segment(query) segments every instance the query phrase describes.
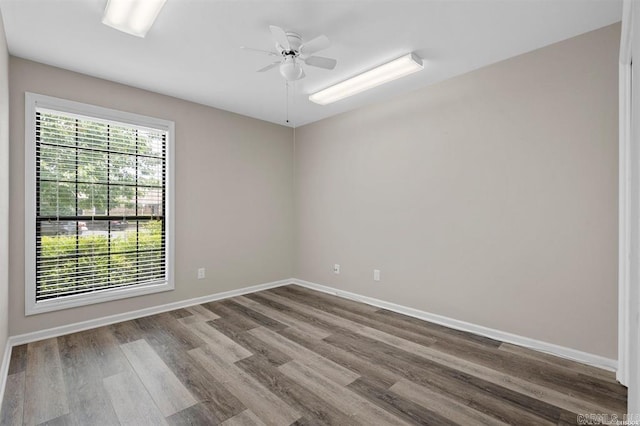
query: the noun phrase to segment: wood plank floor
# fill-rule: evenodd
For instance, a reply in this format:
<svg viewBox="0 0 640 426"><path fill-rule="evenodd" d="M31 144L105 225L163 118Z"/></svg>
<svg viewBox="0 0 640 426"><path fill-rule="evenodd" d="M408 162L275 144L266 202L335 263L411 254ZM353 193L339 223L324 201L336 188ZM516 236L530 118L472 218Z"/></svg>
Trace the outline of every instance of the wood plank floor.
<svg viewBox="0 0 640 426"><path fill-rule="evenodd" d="M0 418L0 425L291 425L323 424L338 425L453 425L499 424L532 425L577 424L577 414L623 414L626 410L627 389L617 383L612 373L501 342L422 321L385 310L291 285L222 301L214 302L20 346L13 350Z"/></svg>

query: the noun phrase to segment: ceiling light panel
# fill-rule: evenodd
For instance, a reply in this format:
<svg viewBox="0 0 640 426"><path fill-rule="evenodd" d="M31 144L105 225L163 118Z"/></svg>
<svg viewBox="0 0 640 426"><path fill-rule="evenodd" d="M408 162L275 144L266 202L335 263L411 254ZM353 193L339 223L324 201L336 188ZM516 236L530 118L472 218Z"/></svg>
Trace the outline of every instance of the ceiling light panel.
<svg viewBox="0 0 640 426"><path fill-rule="evenodd" d="M313 94L308 98L313 102L321 105L325 105L342 99L391 81L405 76L423 69L423 60L415 54L411 53L363 73Z"/></svg>
<svg viewBox="0 0 640 426"><path fill-rule="evenodd" d="M106 7L102 21L104 24L123 32L140 37L144 37L153 24L164 4L167 0L109 0Z"/></svg>

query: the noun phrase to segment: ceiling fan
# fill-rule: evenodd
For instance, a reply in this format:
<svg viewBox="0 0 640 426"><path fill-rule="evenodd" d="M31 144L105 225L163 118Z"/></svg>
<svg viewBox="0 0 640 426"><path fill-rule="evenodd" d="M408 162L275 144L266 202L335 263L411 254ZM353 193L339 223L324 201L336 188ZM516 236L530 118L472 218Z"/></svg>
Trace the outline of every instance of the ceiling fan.
<svg viewBox="0 0 640 426"><path fill-rule="evenodd" d="M299 34L292 32L286 32L280 27L271 25L269 28L275 43L276 51L269 51L241 46L242 49L261 53L276 57L281 57L280 59L256 71L259 72L264 72L274 68L279 67L280 73L287 81L294 81L305 77L303 63L309 66L317 67L330 70L334 69L337 63L335 59L317 56L313 56L313 54L329 47L330 41L324 34L305 42Z"/></svg>

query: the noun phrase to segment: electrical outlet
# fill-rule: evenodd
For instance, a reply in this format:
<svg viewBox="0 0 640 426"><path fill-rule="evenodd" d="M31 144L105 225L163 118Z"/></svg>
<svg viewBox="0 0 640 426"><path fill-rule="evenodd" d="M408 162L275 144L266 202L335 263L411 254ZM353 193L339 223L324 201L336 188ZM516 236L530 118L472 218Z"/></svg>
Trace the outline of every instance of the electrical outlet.
<svg viewBox="0 0 640 426"><path fill-rule="evenodd" d="M340 265L338 264L334 264L333 271L336 274L340 274Z"/></svg>
<svg viewBox="0 0 640 426"><path fill-rule="evenodd" d="M380 281L381 277L381 273L380 270L376 269L374 269L373 272L373 280L376 281Z"/></svg>
<svg viewBox="0 0 640 426"><path fill-rule="evenodd" d="M197 271L197 278L200 279L204 279L205 277L205 268L199 268Z"/></svg>

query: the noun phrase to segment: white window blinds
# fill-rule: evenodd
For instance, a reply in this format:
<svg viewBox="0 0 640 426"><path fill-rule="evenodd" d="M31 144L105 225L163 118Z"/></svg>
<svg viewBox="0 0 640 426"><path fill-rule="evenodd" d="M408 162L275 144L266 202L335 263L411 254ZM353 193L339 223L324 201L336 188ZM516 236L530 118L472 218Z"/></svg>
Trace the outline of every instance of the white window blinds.
<svg viewBox="0 0 640 426"><path fill-rule="evenodd" d="M35 248L35 302L72 297L81 294L111 291L125 287L137 287L168 281L166 223L167 168L167 130L145 127L46 108L35 107L35 116Z"/></svg>

